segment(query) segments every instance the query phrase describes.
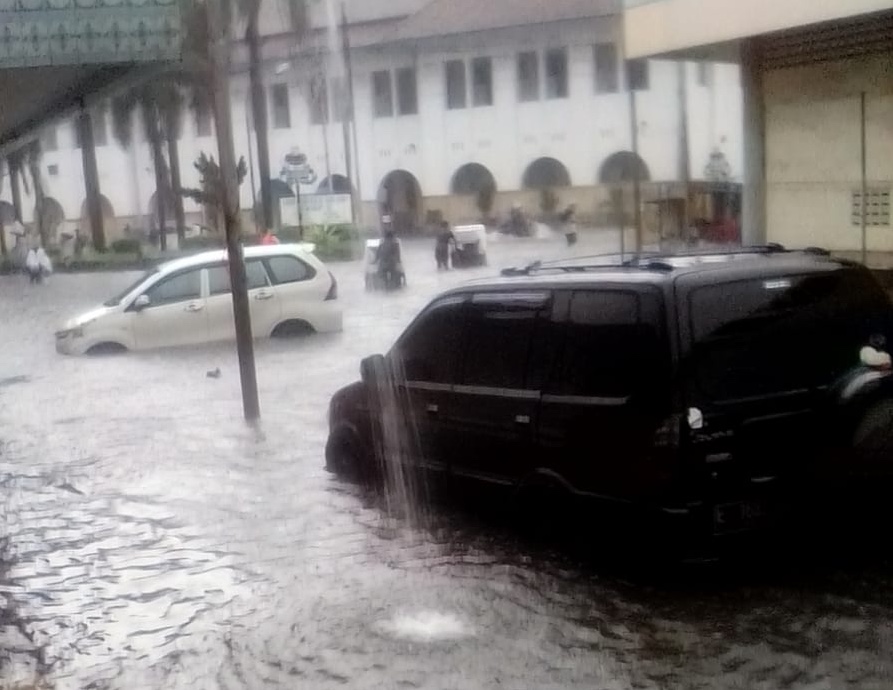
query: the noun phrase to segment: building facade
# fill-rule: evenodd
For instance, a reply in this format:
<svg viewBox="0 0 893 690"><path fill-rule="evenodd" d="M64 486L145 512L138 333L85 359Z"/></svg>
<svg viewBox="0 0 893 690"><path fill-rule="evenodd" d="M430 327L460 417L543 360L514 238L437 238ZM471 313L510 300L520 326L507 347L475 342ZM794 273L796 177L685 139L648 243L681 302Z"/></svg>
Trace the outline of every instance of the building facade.
<svg viewBox="0 0 893 690"><path fill-rule="evenodd" d="M282 29L283 19L274 2L266 4L264 52L272 178L278 178L288 152L304 152L317 177L301 194L354 188L362 202L363 225L375 225L385 212L406 228L421 226L432 213L456 223L479 219L478 189L489 184L496 190L491 216L503 215L515 203L536 214L544 188L553 189L561 206L575 203L582 220L600 225L616 222L611 191L640 179L646 204L679 193L679 183L707 178L717 157L724 161L726 181L742 179L741 93L738 66L710 61L643 60L627 63L624 58L622 14L616 1L497 0L491 4L458 0L405 0L394 4L366 5L349 26L352 89L348 89L338 21L330 12L314 15L315 30L299 45ZM114 141L108 112L98 107L93 113L100 181L110 238L152 226L155 180L149 146L138 137L127 150ZM61 122L44 132L44 189L68 226L82 224L86 215L80 151L73 123ZM236 45L233 52L232 105L236 154L250 163L251 174L241 189L242 208L252 208L260 182L252 136L244 46ZM198 186L193 162L201 152L217 155L212 121L188 112L179 145L184 187ZM185 202L189 222L203 222L201 208ZM353 91L354 127L346 126L348 94ZM276 189L282 196L291 192L277 180ZM26 222L34 201L27 200Z"/></svg>
<svg viewBox="0 0 893 690"><path fill-rule="evenodd" d="M823 2L808 0L751 0L747 3L725 0L627 0L625 39L629 55L641 58L722 60L741 65L744 102L744 224L745 238L751 242L774 241L794 246L819 245L834 250L872 253L893 251L893 229L890 217L890 197L893 190L893 0L834 0Z"/></svg>

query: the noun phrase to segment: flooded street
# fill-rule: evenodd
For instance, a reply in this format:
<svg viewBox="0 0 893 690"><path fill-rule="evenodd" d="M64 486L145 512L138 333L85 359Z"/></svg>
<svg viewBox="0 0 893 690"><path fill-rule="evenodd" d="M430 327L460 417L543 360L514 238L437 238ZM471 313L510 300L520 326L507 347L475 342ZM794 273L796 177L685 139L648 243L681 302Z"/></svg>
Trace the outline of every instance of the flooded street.
<svg viewBox="0 0 893 690"><path fill-rule="evenodd" d="M893 682L893 568L888 565L837 567L776 580L681 588L631 584L594 568L531 552L516 541L446 515L436 515L425 530L390 520L361 490L324 472L327 403L333 391L357 378L360 358L386 349L419 309L442 288L528 260L565 255L563 240L504 240L491 245L490 268L436 274L430 243L409 243L405 250L409 289L397 294L366 293L360 262L332 264L345 314L343 334L257 344L257 366L263 419L256 430L243 424L234 346L222 345L94 358L63 357L54 352L53 330L61 319L100 302L132 280L133 274L56 275L37 288L21 277L0 277L0 688L51 687L61 689L414 688L660 689L667 688L890 688ZM586 237L574 253L614 250L616 237ZM205 375L219 366L220 379Z"/></svg>

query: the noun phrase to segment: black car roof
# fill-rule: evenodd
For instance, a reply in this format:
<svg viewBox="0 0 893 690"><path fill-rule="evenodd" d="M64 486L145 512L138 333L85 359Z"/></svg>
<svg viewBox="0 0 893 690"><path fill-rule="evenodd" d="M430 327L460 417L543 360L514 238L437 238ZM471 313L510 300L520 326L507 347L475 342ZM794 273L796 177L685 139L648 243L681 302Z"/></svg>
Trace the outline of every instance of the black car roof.
<svg viewBox="0 0 893 690"><path fill-rule="evenodd" d="M500 276L475 280L450 290L448 294L465 292L476 289L486 290L538 288L556 288L594 283L605 284L628 284L664 286L682 278L689 284L722 282L774 276L825 272L861 266L852 262L831 257L828 253L817 249L791 251L773 246L767 249L667 254L645 254L620 261L613 255L574 258L560 261L535 263L525 267L504 270Z"/></svg>

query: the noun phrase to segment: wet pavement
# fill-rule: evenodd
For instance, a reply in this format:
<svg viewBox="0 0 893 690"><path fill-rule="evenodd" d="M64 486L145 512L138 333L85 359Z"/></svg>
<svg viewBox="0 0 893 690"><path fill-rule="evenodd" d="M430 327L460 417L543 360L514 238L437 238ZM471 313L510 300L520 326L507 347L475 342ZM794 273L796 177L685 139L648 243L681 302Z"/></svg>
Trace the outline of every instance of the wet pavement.
<svg viewBox="0 0 893 690"><path fill-rule="evenodd" d="M264 421L254 430L241 422L237 367L232 346L222 345L102 358L66 358L54 353L52 331L59 320L105 299L132 279L132 274L57 275L38 288L15 276L0 280L0 688L297 688L810 688L890 688L893 682L893 566L842 564L716 584L709 575L685 586L630 582L600 567L542 553L506 534L441 511L422 528L385 516L374 500L323 471L327 400L335 389L357 378L359 358L386 349L419 308L441 289L508 264L568 253L560 241L530 240L493 244L490 268L437 274L429 245L406 245L409 289L398 294L365 294L360 263L333 264L346 316L343 334L257 344L257 364ZM575 253L612 249L613 237L586 238ZM205 372L220 367L221 378L208 378Z"/></svg>

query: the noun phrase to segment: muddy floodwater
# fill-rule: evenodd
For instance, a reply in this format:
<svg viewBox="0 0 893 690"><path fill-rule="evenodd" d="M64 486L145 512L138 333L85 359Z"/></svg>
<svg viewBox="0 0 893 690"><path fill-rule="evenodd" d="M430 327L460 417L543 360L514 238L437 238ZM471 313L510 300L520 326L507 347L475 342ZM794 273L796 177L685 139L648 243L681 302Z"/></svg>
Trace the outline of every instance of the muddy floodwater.
<svg viewBox="0 0 893 690"><path fill-rule="evenodd" d="M557 239L493 243L489 268L437 274L430 245L409 242L405 249L409 288L399 294L366 294L360 263L332 264L346 316L343 334L258 344L257 363L263 419L256 430L242 424L234 347L220 345L100 358L67 358L54 353L53 330L60 320L105 299L133 279L133 274L54 275L41 287L19 277L0 278L0 688L116 689L367 688L475 689L778 688L893 688L893 569L890 559L825 564L719 583L702 573L694 583L669 585L625 578L612 569L537 550L498 528L439 509L423 527L386 517L374 499L323 471L327 403L333 391L357 378L360 357L385 350L415 314L438 290L525 259L557 257L570 251ZM584 237L576 253L612 249L612 236ZM590 525L593 541L610 525Z"/></svg>

